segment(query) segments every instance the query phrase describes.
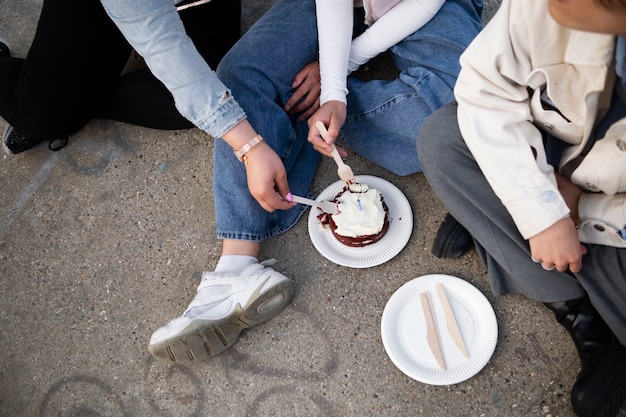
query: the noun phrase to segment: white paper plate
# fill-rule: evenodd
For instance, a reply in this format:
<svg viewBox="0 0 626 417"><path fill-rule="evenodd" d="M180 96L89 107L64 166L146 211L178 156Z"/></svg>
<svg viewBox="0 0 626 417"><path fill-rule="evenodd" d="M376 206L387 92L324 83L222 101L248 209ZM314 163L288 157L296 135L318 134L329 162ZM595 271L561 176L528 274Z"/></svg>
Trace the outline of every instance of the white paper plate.
<svg viewBox="0 0 626 417"><path fill-rule="evenodd" d="M316 249L329 260L339 265L355 268L365 268L379 265L395 257L406 245L411 235L413 227L413 217L410 205L404 194L399 189L389 182L381 178L372 176L356 176L356 181L367 185L371 188L377 189L382 195L388 207L390 226L384 237L374 244L359 248L347 246L341 243L333 236L331 231L322 227L317 217L321 213L318 208L311 208L308 219L308 229L311 240ZM317 197L316 201L331 200L345 187L343 181L337 181L328 187Z"/></svg>
<svg viewBox="0 0 626 417"><path fill-rule="evenodd" d="M434 385L448 385L458 383L468 379L478 373L489 361L495 349L498 333L496 317L492 306L483 294L471 284L459 278L447 275L434 274L416 278L406 283L393 294L383 311L381 323L381 334L384 347L392 362L406 375L421 382ZM431 352L426 339L426 325L419 294L428 290L446 364L446 371L440 368ZM436 283L442 283L457 322L470 358L463 356L446 329L445 313L435 288Z"/></svg>

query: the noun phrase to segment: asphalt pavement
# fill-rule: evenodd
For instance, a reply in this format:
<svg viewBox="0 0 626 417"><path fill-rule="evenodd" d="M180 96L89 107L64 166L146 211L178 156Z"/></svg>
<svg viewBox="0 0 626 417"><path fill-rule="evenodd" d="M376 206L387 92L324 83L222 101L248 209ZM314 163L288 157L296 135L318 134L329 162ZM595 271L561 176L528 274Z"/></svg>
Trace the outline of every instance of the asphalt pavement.
<svg viewBox="0 0 626 417"><path fill-rule="evenodd" d="M573 416L568 395L580 366L570 338L544 306L517 295L496 298L491 294L485 271L474 251L457 260L440 260L429 253L433 238L446 210L431 191L422 173L400 178L350 152L347 160L356 174L376 176L394 184L407 198L414 218L408 243L396 256L380 265L353 269L327 260L312 244L306 215L292 230L264 245L261 258L276 258L275 268L296 281L296 294L292 303L276 318L245 331L233 348L210 360L190 366L160 362L151 356L146 346L153 331L181 313L193 297L202 271L215 267L222 245L215 237L212 189L212 138L199 130L158 131L105 120L93 120L59 152L50 152L45 145L14 157L0 156L0 345L0 416L82 417L309 416ZM381 339L381 315L393 294L413 278L433 273L459 277L475 286L491 305L497 319L497 345L483 369L463 382L433 386L409 377L391 362ZM15 56L26 56L36 26L42 0L0 0L0 35L11 42ZM337 179L332 159L321 164L311 189L316 196ZM244 8L246 28L273 2L245 0ZM369 68L370 73L394 71L384 59ZM488 1L484 19L491 17L499 2ZM7 124L0 119L0 132Z"/></svg>

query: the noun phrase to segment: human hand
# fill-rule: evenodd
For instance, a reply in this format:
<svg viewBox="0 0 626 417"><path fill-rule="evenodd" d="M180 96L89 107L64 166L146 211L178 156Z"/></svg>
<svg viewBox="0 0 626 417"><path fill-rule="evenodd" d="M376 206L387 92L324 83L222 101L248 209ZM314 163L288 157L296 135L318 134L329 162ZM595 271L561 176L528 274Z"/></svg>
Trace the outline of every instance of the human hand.
<svg viewBox="0 0 626 417"><path fill-rule="evenodd" d="M555 172L558 188L560 193L564 199L567 205L570 210L570 216L574 222L575 225L579 224L580 220L578 214L578 209L580 197L582 193L582 189L576 185L571 182L568 178L557 172Z"/></svg>
<svg viewBox="0 0 626 417"><path fill-rule="evenodd" d="M285 111L291 115L300 114L299 119L301 121L306 120L318 110L320 106L320 98L321 88L319 62L315 61L308 64L297 73L291 86L296 90L284 106Z"/></svg>
<svg viewBox="0 0 626 417"><path fill-rule="evenodd" d="M587 250L585 246L581 245L575 225L571 218L566 218L560 220L543 231L533 236L529 239L531 258L536 262L540 262L544 268L548 270L556 268L559 272L564 272L569 269L572 272L579 272L582 267L582 256L586 254Z"/></svg>
<svg viewBox="0 0 626 417"><path fill-rule="evenodd" d="M339 134L340 130L344 123L346 118L346 105L338 101L329 101L322 106L308 121L309 129L308 140L314 147L317 151L327 156L331 156L332 146ZM328 132L325 139L321 137L320 133L315 126L316 121L321 121L327 128ZM342 158L348 154L342 148L336 147Z"/></svg>
<svg viewBox="0 0 626 417"><path fill-rule="evenodd" d="M289 192L289 188L286 171L281 160L266 142L262 142L247 153L247 162L245 166L247 174L248 187L251 194L264 209L269 212L273 212L277 209L285 210L293 207L296 203L286 201L286 197Z"/></svg>

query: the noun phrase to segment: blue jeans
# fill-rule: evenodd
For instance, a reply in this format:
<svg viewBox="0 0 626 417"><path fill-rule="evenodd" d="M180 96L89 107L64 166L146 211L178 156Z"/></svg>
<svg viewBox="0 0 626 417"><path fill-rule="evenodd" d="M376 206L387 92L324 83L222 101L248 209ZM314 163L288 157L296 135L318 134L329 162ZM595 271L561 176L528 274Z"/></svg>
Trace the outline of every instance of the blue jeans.
<svg viewBox="0 0 626 417"><path fill-rule="evenodd" d="M218 10L210 16L194 20L202 29L190 31L190 27L184 25L174 5L178 0L100 0L106 12L130 44L144 59L151 72L162 82L173 97L177 110L194 125L215 137L223 135L245 118L244 112L225 86L217 77L199 50L209 39L218 39L222 41L231 38L228 17ZM239 6L239 2L229 1L230 7ZM194 43L190 36L204 41ZM213 1L207 5L212 9ZM197 14L191 8L190 13Z"/></svg>
<svg viewBox="0 0 626 417"><path fill-rule="evenodd" d="M344 141L354 150L367 159L399 175L408 175L422 170L415 148L415 141L424 119L437 109L453 100L453 89L459 70L459 57L481 28L482 0L448 0L429 23L390 49L401 75L392 81L379 80L362 81L350 76L348 83L349 90L346 121L341 132ZM218 76L230 89L251 123L283 160L288 176L291 193L306 195L320 157L307 141L308 125L287 114L282 108L293 92L291 84L296 73L307 64L318 59L317 25L314 0L279 0L240 40L226 55L217 69ZM248 192L245 169L224 141L215 141L214 190L218 238L262 241L285 231L294 225L306 208L299 205L288 211L265 212Z"/></svg>

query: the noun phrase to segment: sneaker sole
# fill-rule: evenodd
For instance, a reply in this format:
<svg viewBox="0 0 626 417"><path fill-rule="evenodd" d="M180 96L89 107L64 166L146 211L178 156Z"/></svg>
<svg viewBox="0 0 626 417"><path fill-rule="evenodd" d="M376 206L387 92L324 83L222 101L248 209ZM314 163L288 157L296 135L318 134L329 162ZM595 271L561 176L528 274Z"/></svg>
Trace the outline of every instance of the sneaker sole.
<svg viewBox="0 0 626 417"><path fill-rule="evenodd" d="M295 293L293 281L288 280L271 287L244 309L239 304L228 317L220 320L197 320L193 322L176 336L154 345L149 346L150 353L158 359L170 362L194 362L203 361L215 356L231 347L237 340L242 331L250 327L260 324L279 314L291 301Z"/></svg>

